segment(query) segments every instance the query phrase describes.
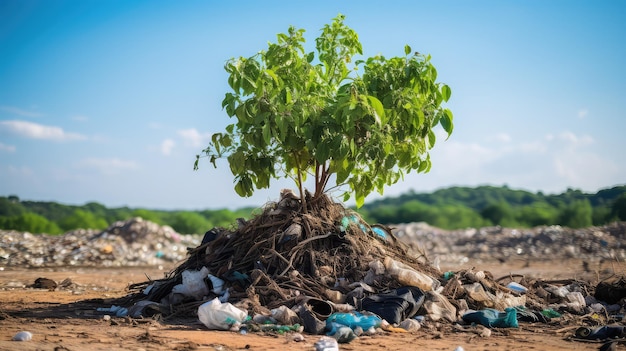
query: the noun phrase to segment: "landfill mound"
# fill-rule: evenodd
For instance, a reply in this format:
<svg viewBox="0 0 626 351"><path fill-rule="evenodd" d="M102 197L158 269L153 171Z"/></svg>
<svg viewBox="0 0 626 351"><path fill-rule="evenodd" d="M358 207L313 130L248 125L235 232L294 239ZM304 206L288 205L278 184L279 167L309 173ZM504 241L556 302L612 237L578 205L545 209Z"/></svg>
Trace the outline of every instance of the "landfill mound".
<svg viewBox="0 0 626 351"><path fill-rule="evenodd" d="M59 236L0 230L0 266L39 267L72 266L88 266L109 267L132 266L153 266L182 261L186 258L187 247L196 247L200 241L196 235L181 235L168 226L162 226L138 217L127 220L114 222L106 229L102 231L80 229L68 232Z"/></svg>
<svg viewBox="0 0 626 351"><path fill-rule="evenodd" d="M268 308L294 303L301 294L322 300L333 299L337 301L354 288L350 285L364 280L369 273L368 281L377 289L391 288L400 284L391 278L373 280L371 262L393 264L390 258L404 263L416 270L435 274L439 272L426 262L408 254L406 245L398 240L388 228L379 225L370 226L355 213L325 196L310 200L307 213L302 213L301 202L292 192L283 192L279 202L266 204L263 213L248 221L241 221L237 229L215 228L206 233L203 244L190 251L188 259L171 273L169 278L158 281L148 295L148 300L159 301L170 294L174 286L181 283L183 272L201 270L204 266L212 276L223 278L234 289L230 294L232 300L248 298ZM144 288L153 282L147 282L135 287Z"/></svg>
<svg viewBox="0 0 626 351"><path fill-rule="evenodd" d="M597 326L609 323L621 323L626 306L623 278L604 281L605 287L574 279L546 281L520 276L495 277L489 272L476 269L442 272L419 249L416 255L386 227L366 224L358 215L326 197L309 201L308 211L303 213L299 199L292 192L283 192L279 202L267 204L261 214L248 221L241 221L236 229L215 228L206 233L201 245L190 251L187 259L164 279L148 281L130 286L131 294L117 301L132 317L160 314L165 318L184 317L199 318L209 329L238 330L243 327L263 331L297 331L302 323L304 331L314 334L327 333L340 342L348 342L365 331L377 333L376 327L391 331L414 331L425 325L438 328L447 325L463 331L478 323L486 327L518 327L518 322Z"/></svg>
<svg viewBox="0 0 626 351"><path fill-rule="evenodd" d="M466 263L470 259L475 263L499 261L503 263L517 260L538 261L550 261L577 258L592 263L603 261L626 261L626 222L615 222L605 225L574 229L555 225L521 229L517 228L507 228L499 226L453 230L443 230L421 222L394 225L394 233L412 248L417 248L421 252L427 252L432 259L451 265Z"/></svg>

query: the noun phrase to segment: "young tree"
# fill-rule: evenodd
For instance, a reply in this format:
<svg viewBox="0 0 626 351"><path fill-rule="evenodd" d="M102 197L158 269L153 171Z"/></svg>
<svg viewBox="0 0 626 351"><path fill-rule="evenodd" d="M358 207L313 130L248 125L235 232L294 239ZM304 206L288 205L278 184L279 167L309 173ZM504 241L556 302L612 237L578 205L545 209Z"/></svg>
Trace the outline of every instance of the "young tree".
<svg viewBox="0 0 626 351"><path fill-rule="evenodd" d="M229 60L224 67L229 74L228 82L233 91L226 94L222 104L229 116L237 120L226 127L226 132L213 134L209 146L202 151L215 167L217 158L226 157L235 178L235 190L241 196L251 196L255 188L269 188L270 179L285 176L295 180L305 211L307 210L304 183L308 175L314 177L315 188L311 200L327 192L332 174L337 187L347 185L344 201L354 194L358 208L362 205L366 196L375 190L382 193L384 187L395 183L410 171L428 172L432 166L428 151L435 145L434 127L440 123L449 136L453 129L453 116L450 110L440 106L450 98L451 90L447 85L436 82L437 71L430 61L430 56L415 52L407 45L404 50L405 57L386 58L380 55L357 61L354 56L362 54L362 47L356 32L344 24L344 15L339 15L329 24L325 25L315 43L316 52L304 52L304 30L290 27L287 33L278 34L278 40L252 57ZM199 154L193 168L198 168Z"/></svg>

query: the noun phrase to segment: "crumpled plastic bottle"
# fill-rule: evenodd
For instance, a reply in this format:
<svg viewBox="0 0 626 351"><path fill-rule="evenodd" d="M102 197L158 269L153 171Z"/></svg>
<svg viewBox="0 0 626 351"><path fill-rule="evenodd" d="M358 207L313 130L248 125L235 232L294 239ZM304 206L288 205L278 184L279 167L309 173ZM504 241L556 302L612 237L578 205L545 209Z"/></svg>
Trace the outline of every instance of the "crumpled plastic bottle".
<svg viewBox="0 0 626 351"><path fill-rule="evenodd" d="M401 262L395 260L390 257L386 257L384 261L384 265L388 274L390 275L400 283L407 286L413 286L418 287L424 291L429 291L433 290L439 286L439 282L424 273L417 271L411 267Z"/></svg>

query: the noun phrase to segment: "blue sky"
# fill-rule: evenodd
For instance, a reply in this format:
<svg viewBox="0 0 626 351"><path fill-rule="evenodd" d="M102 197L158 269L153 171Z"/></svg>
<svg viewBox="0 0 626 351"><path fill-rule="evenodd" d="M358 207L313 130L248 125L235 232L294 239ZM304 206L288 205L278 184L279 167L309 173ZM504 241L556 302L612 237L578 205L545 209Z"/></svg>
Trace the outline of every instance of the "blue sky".
<svg viewBox="0 0 626 351"><path fill-rule="evenodd" d="M280 189L293 186L290 180L275 181L271 189L259 191L251 198L240 198L233 190L233 178L226 163L215 169L206 163L194 173L192 163L212 133L221 131L230 121L220 104L229 87L223 65L228 58L253 55L291 25L306 29L306 38L311 48L320 28L339 13L346 15L346 23L358 33L366 55L402 56L405 43L418 51L431 54L441 81L452 87L452 97L447 106L455 113L455 131L448 141L441 137L431 153L433 167L429 174L412 174L385 191L385 196L395 196L410 190L426 192L449 186L507 185L512 188L558 194L570 187L588 192L626 183L626 115L626 67L626 2L618 1L234 1L3 0L0 4L0 195L18 195L21 199L78 204L95 201L110 207L126 206L159 209L237 208L248 205L259 206L278 197ZM373 194L366 201L381 197Z"/></svg>

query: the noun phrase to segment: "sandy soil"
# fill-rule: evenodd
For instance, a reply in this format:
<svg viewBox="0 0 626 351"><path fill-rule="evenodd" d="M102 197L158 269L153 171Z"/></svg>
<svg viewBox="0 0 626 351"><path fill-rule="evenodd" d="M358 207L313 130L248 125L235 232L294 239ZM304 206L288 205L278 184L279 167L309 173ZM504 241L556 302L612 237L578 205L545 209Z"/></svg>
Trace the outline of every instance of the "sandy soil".
<svg viewBox="0 0 626 351"><path fill-rule="evenodd" d="M244 335L233 332L207 330L202 324L191 318L185 321L167 321L148 319L136 319L113 317L110 321L103 318L104 313L95 311L97 307L111 307L110 299L127 295L126 288L129 284L162 277L171 267L120 268L104 269L67 267L60 269L24 269L6 268L0 272L0 350L212 350L314 350L314 344L321 336L305 335L305 341L295 343L289 335L250 333ZM382 335L360 337L348 344L340 344L340 350L453 350L460 346L465 350L582 350L597 349L599 345L568 340L576 326L566 327L555 325L520 323L520 329L493 329L490 337L481 337L470 331L455 331L449 326L429 329L423 328L415 334L388 332ZM478 268L492 271L496 277L510 273L531 275L545 279L573 278L582 274L582 262L563 262L513 263L505 265L481 263ZM68 288L51 291L27 287L40 277L50 278L58 283L69 278L73 284ZM32 332L32 340L23 342L10 341L19 330ZM443 267L457 270L463 267Z"/></svg>

